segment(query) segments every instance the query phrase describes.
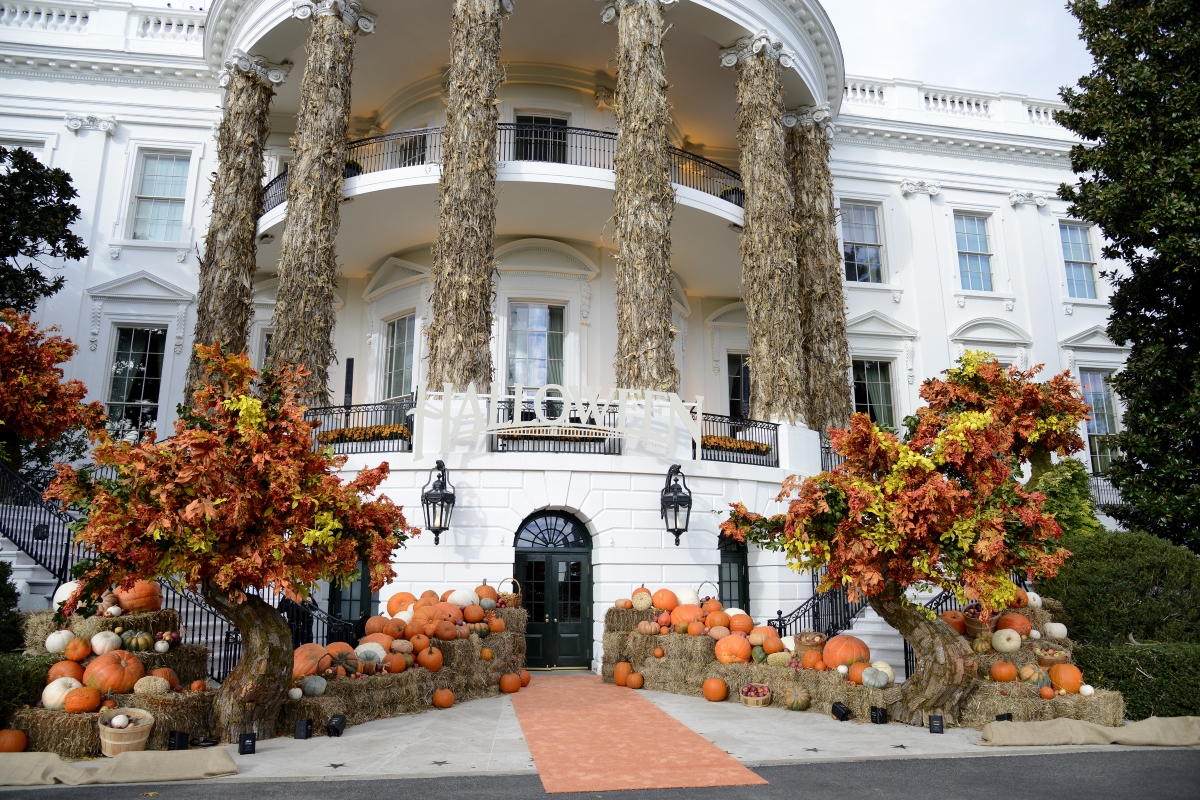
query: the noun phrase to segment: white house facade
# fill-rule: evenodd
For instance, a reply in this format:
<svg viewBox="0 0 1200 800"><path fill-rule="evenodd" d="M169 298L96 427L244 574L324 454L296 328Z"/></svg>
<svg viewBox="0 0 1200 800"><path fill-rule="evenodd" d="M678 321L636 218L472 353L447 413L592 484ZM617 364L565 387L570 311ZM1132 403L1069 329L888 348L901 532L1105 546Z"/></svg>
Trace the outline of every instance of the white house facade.
<svg viewBox="0 0 1200 800"><path fill-rule="evenodd" d="M1103 378L1121 367L1127 351L1105 338L1108 293L1099 230L1071 218L1055 190L1072 179L1068 154L1076 139L1051 119L1058 102L845 75L837 34L817 0L678 0L665 11L671 29L665 44L676 196L672 233L678 398L629 399L627 428L658 411L641 434L594 439L476 432L446 437L441 421L427 419L419 454L410 438L341 445L350 471L386 460L393 470L383 489L420 525L420 495L436 459L444 461L457 494L452 524L436 544L427 532L395 555L399 580L381 592L437 590L515 576L544 639L530 650L531 666L598 668L605 608L640 585L700 588L765 620L796 607L811 595L811 581L788 570L778 554L721 545L717 527L730 501L769 512L783 477L821 470L819 437L804 426L745 421L748 341L738 241L743 219L734 76L722 56L742 39L760 37L784 53L781 74L788 109L828 106L834 186L846 271L844 291L855 407L894 427L918 407L920 382L948 368L966 349L986 349L1008 364L1073 371L1097 410L1088 432L1090 467L1101 472L1118 413ZM0 1L0 147L25 147L74 178L88 258L59 266L67 285L34 315L81 346L68 368L131 434L172 427L190 350L223 95L219 74L232 58L259 57L278 85L272 107L265 208L260 220L250 357L260 365L269 347L289 159L306 57L304 9L318 10L332 0L77 0L37 3ZM598 392L615 403L616 316L613 243L615 32L599 3L519 0L502 29L495 305L492 337L496 395L553 384L574 397ZM322 412L323 430L415 423L408 398L425 383L432 246L435 240L450 3L377 1L359 9L370 28L356 43L349 153L337 245L340 273L331 396L340 407ZM659 499L670 464L680 464L693 497L689 529L677 543L660 518ZM373 600L348 588L322 598L332 612L356 618ZM696 414L697 436L760 443L739 453L711 438L694 444L678 408ZM672 438L644 433L678 417ZM899 644L878 630L879 648Z"/></svg>

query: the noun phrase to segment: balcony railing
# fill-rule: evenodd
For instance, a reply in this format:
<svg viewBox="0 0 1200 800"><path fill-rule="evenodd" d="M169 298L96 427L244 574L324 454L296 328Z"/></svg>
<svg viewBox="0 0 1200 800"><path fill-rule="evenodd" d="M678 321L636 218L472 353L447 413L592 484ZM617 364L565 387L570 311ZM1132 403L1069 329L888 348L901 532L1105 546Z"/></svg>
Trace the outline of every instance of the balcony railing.
<svg viewBox="0 0 1200 800"><path fill-rule="evenodd" d="M607 434L606 428L617 427L618 410L614 409L605 413L603 426L596 425L597 430L595 436L576 428L563 432L555 433L552 428L537 426L488 435L489 452L586 453L590 454L617 455L622 454L622 440L618 437ZM499 400L499 418L501 422L523 421L528 422L536 419L533 399L522 400L519 420L514 420L515 399ZM558 418L562 413L562 402L547 398L542 403L543 418ZM567 421L578 425L581 421L578 416L570 416Z"/></svg>
<svg viewBox="0 0 1200 800"><path fill-rule="evenodd" d="M617 133L570 127L503 123L498 126L497 157L500 162L541 162L614 170ZM374 136L351 142L348 148L345 176L350 177L392 169L440 164L442 159L442 128L426 128ZM678 148L670 147L672 183L713 195L739 206L743 205L745 194L740 176L736 171ZM285 202L288 174L286 170L265 186L264 213Z"/></svg>
<svg viewBox="0 0 1200 800"><path fill-rule="evenodd" d="M777 467L779 463L778 452L778 424L714 414L704 413L702 423L702 460Z"/></svg>
<svg viewBox="0 0 1200 800"><path fill-rule="evenodd" d="M325 407L308 410L305 414L307 420L320 422L320 427L316 430L314 446L318 447L331 446L337 454L403 452L411 452L411 420L407 413L414 405L410 399L365 405Z"/></svg>
<svg viewBox="0 0 1200 800"><path fill-rule="evenodd" d="M1105 506L1122 506L1124 502L1120 492L1106 475L1093 474L1089 478L1091 492L1094 502L1102 514Z"/></svg>

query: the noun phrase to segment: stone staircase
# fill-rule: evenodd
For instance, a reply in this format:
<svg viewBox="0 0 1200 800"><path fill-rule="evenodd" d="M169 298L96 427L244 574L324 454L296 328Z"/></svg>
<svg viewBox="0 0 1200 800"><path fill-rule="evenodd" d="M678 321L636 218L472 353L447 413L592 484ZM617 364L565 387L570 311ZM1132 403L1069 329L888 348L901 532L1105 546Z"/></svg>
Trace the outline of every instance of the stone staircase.
<svg viewBox="0 0 1200 800"><path fill-rule="evenodd" d="M862 640L870 649L872 661L882 660L891 665L896 674L897 680L905 679L903 638L898 632L880 617L868 606L863 609L854 620L850 629L846 632Z"/></svg>
<svg viewBox="0 0 1200 800"><path fill-rule="evenodd" d="M8 562L12 568L12 579L20 595L18 611L34 611L50 609L52 596L59 583L58 578L38 563L9 539L0 535L0 561Z"/></svg>

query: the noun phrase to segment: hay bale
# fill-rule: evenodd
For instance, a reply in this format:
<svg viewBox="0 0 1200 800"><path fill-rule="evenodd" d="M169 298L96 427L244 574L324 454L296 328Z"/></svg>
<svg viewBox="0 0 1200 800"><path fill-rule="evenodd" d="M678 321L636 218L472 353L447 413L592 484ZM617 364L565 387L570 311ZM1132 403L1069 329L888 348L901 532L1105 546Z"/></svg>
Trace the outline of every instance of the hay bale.
<svg viewBox="0 0 1200 800"><path fill-rule="evenodd" d="M1014 721L1039 721L1060 718L1079 719L1110 727L1121 726L1124 720L1125 706L1123 698L1119 692L1099 690L1089 699L1076 694L1057 696L1051 700L1042 700L1035 686L1018 682L998 683L980 680L959 709L959 723L964 727L979 728L995 719L998 714L1011 713Z"/></svg>
<svg viewBox="0 0 1200 800"><path fill-rule="evenodd" d="M505 621L505 633L514 633L524 636L527 630L528 612L523 608L502 608L495 610L496 615Z"/></svg>
<svg viewBox="0 0 1200 800"><path fill-rule="evenodd" d="M666 636L659 636L659 646L663 647L667 659L681 659L697 664L705 664L716 661L714 650L717 641L707 636L692 636L684 634L673 633Z"/></svg>
<svg viewBox="0 0 1200 800"><path fill-rule="evenodd" d="M622 609L611 607L606 611L605 620L605 632L620 632L627 633L635 631L639 622L652 620L656 615L653 609L642 611L634 609Z"/></svg>
<svg viewBox="0 0 1200 800"><path fill-rule="evenodd" d="M144 709L154 715L155 720L146 749L151 750L167 750L169 732L174 731L186 732L192 738L208 735L212 731L216 690L202 692L171 693L164 695L119 695L115 697L120 707Z"/></svg>
<svg viewBox="0 0 1200 800"><path fill-rule="evenodd" d="M33 752L53 752L65 759L74 760L100 756L98 714L74 714L42 708L30 707L17 710L10 717L10 727L23 731L28 738L27 750Z"/></svg>
<svg viewBox="0 0 1200 800"><path fill-rule="evenodd" d="M628 660L636 671L645 661L654 659L653 652L655 648L662 647L666 637L655 635L648 636L635 632L627 635L624 650Z"/></svg>
<svg viewBox="0 0 1200 800"><path fill-rule="evenodd" d="M178 612L172 608L113 618L94 616L85 618L79 615L73 615L67 619L67 628L88 641L97 633L104 630L113 630L118 627L128 630L144 630L153 633L180 630L180 620ZM29 613L25 619L24 640L27 655L43 655L47 652L44 647L46 637L59 628L54 621L54 612L45 610Z"/></svg>
<svg viewBox="0 0 1200 800"><path fill-rule="evenodd" d="M1052 619L1061 621L1065 613L1065 607L1060 601L1042 596L1042 609L1047 613L1051 615Z"/></svg>
<svg viewBox="0 0 1200 800"><path fill-rule="evenodd" d="M326 726L333 716L347 713L345 700L339 697L304 697L299 700L285 699L276 726L276 736L285 737L293 735L296 723L303 719L311 719L313 723L313 736L327 736Z"/></svg>
<svg viewBox="0 0 1200 800"><path fill-rule="evenodd" d="M322 699L339 699L344 710L332 713L345 713L348 725L359 724L377 719L422 712L431 706L433 693L439 681L451 681L455 679L448 675L437 678L440 673L432 673L422 668L414 668L401 673L361 678L338 678L329 682ZM304 702L304 698L300 701L287 701L287 703ZM281 720L287 715L281 713Z"/></svg>
<svg viewBox="0 0 1200 800"><path fill-rule="evenodd" d="M708 676L703 666L692 662L679 659L664 658L660 659L651 659L640 666L638 671L644 676L644 689L694 696L702 696L702 683ZM611 673L604 678L611 683Z"/></svg>
<svg viewBox="0 0 1200 800"><path fill-rule="evenodd" d="M154 669L167 667L175 671L185 689L195 680L204 680L208 674L208 648L202 645L184 644L172 648L166 653L159 653L152 651L139 652L135 654L144 665L147 673Z"/></svg>
<svg viewBox="0 0 1200 800"><path fill-rule="evenodd" d="M602 678L605 682L612 683L616 663L628 660L628 654L627 647L630 634L623 631L609 631L607 627L602 639L603 653L601 663L601 670Z"/></svg>

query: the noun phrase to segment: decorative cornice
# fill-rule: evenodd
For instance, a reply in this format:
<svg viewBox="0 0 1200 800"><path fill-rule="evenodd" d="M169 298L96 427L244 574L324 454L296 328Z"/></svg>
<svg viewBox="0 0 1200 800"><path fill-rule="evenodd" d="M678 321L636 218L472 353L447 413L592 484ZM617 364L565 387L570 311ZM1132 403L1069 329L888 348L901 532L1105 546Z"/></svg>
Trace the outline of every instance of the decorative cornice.
<svg viewBox="0 0 1200 800"><path fill-rule="evenodd" d="M76 134L80 129L96 130L101 131L110 136L116 132L117 122L115 116L102 116L90 114L76 114L68 112L64 116L64 123L69 130Z"/></svg>
<svg viewBox="0 0 1200 800"><path fill-rule="evenodd" d="M755 34L739 39L733 46L719 50L720 66L727 68L734 68L743 61L761 53L765 59L778 60L781 66L786 69L791 68L794 62L795 54L783 46L782 42L769 34L766 30L762 30Z"/></svg>
<svg viewBox="0 0 1200 800"><path fill-rule="evenodd" d="M236 71L252 77L265 85L275 88L285 82L292 68L292 64L275 64L268 61L265 57L252 55L238 49L234 49L224 62L218 76L218 84L223 88L227 86L230 80L230 73Z"/></svg>
<svg viewBox="0 0 1200 800"><path fill-rule="evenodd" d="M867 146L915 152L934 153L941 155L964 156L974 159L997 160L1060 165L1065 169L1069 168L1069 153L1073 143L1023 135L1001 134L969 129L949 130L941 126L925 125L915 126L880 120L856 119L842 115L834 127L834 140L838 145Z"/></svg>
<svg viewBox="0 0 1200 800"><path fill-rule="evenodd" d="M829 104L826 103L814 106L801 106L791 111L785 112L782 120L785 127L790 128L798 126L805 127L819 126L827 133L832 133L832 117Z"/></svg>
<svg viewBox="0 0 1200 800"><path fill-rule="evenodd" d="M619 15L621 10L630 5L636 5L650 0L613 0L605 4L601 10L601 19L602 23L607 24L613 23ZM679 0L658 0L660 6L664 9L675 4Z"/></svg>
<svg viewBox="0 0 1200 800"><path fill-rule="evenodd" d="M375 28L374 17L364 12L360 0L292 0L294 18L304 20L315 17L334 16L339 17L351 30L363 35L371 34Z"/></svg>
<svg viewBox="0 0 1200 800"><path fill-rule="evenodd" d="M1021 204L1032 204L1039 208L1044 207L1048 203L1046 194L1037 192L1020 190L1011 190L1008 195L1008 202L1014 207Z"/></svg>
<svg viewBox="0 0 1200 800"><path fill-rule="evenodd" d="M931 181L908 179L901 180L900 188L903 195L907 196L911 194L924 193L932 197L937 195L941 190L941 184L937 182Z"/></svg>

